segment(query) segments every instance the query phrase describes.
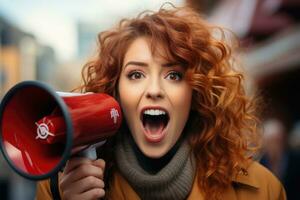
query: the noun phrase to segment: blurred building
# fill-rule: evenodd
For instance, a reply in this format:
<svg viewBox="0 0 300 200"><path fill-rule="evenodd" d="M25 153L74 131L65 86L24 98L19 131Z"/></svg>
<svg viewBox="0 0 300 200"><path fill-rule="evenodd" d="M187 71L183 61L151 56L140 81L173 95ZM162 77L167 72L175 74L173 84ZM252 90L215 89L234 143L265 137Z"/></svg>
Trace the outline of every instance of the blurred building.
<svg viewBox="0 0 300 200"><path fill-rule="evenodd" d="M0 50L1 82L1 91L0 95L2 96L8 89L21 80L31 79L35 79L35 74L36 72L35 67L35 63L34 59L36 55L36 42L34 37L30 34L24 32L19 29L11 24L3 18L0 18L0 42L1 40Z"/></svg>
<svg viewBox="0 0 300 200"><path fill-rule="evenodd" d="M59 63L54 73L56 78L52 85L53 85L60 90L65 91L70 91L76 88L81 85L81 72L83 67L88 61L92 59L97 55L98 41L98 35L101 31L111 27L111 20L100 20L98 21L91 22L78 21L76 27L77 33L76 31L77 37L77 56L71 60L67 61L63 63Z"/></svg>
<svg viewBox="0 0 300 200"><path fill-rule="evenodd" d="M50 82L56 65L56 60L54 52L50 47L47 47L40 44L38 42L34 36L21 30L12 24L8 21L1 17L0 18L0 99L12 86L21 81L28 80L38 80L46 82Z"/></svg>
<svg viewBox="0 0 300 200"><path fill-rule="evenodd" d="M97 36L100 31L99 27L100 26L95 23L92 23L78 22L77 27L77 36L78 48L78 54L77 54L79 58L85 58L89 57L94 53L95 53L97 42Z"/></svg>
<svg viewBox="0 0 300 200"><path fill-rule="evenodd" d="M43 45L39 45L38 48L36 60L36 78L37 80L45 82L51 85L55 85L56 77L55 78L55 73L58 68L58 63L56 57L56 55L54 51L51 47Z"/></svg>

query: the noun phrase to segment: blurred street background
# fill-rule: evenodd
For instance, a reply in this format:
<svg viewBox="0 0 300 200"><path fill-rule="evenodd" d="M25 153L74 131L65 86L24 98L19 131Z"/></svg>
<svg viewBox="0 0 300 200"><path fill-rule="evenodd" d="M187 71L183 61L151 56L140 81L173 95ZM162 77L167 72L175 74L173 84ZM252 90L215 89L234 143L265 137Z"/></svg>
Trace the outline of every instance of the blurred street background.
<svg viewBox="0 0 300 200"><path fill-rule="evenodd" d="M190 5L200 12L209 22L232 30L241 40L241 52L238 52L249 79L248 90L258 90L263 98L262 122L264 127L263 146L259 158L261 163L271 170L283 183L288 195L288 199L300 199L300 104L300 0L168 0L176 6ZM120 19L132 17L147 9L156 10L166 1L160 0L83 0L50 0L0 0L0 100L11 87L20 81L29 80L39 80L51 85L55 90L64 91L69 91L80 85L82 66L92 57L96 54L97 34L117 24ZM35 183L19 176L12 171L1 154L0 159L0 200L27 200L34 199Z"/></svg>

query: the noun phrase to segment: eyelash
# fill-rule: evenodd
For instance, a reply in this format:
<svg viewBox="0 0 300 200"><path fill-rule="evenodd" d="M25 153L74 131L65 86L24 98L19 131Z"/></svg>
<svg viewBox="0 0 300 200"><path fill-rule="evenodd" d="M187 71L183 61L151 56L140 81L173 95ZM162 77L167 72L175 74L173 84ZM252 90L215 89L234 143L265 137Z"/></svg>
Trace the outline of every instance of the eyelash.
<svg viewBox="0 0 300 200"><path fill-rule="evenodd" d="M165 77L170 77L168 76L173 75L177 76L176 79L177 80L171 79L168 80L178 81L182 80L183 75L181 72L173 71L169 72L171 73L167 73L169 74Z"/></svg>
<svg viewBox="0 0 300 200"><path fill-rule="evenodd" d="M171 71L171 72L167 74L166 78L169 80L175 81L179 81L182 80L183 74L180 72L175 71ZM143 73L139 71L133 71L129 73L128 73L127 77L129 78L127 79L133 80L142 79L140 78L145 77ZM177 76L175 80L172 78L169 77L172 75L173 75ZM140 77L135 77L138 75Z"/></svg>
<svg viewBox="0 0 300 200"><path fill-rule="evenodd" d="M137 70L131 72L126 76L131 80L133 80L140 79L143 75L143 77L144 77L143 73L139 71L135 71ZM136 77L134 78L135 75L140 75L141 77L137 78Z"/></svg>

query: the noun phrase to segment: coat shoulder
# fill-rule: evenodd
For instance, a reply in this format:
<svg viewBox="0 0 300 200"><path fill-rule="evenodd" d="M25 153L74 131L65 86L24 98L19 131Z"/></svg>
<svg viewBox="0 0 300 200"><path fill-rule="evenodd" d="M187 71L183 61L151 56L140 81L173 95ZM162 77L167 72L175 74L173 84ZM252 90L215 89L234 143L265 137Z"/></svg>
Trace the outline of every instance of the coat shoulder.
<svg viewBox="0 0 300 200"><path fill-rule="evenodd" d="M282 187L282 185L278 178L268 169L259 163L255 161L253 161L250 165L248 169L249 178L252 179L255 184L260 187L264 186L264 184L273 186L274 187Z"/></svg>
<svg viewBox="0 0 300 200"><path fill-rule="evenodd" d="M257 195L257 197L263 197L257 199L264 199L285 200L286 196L285 191L281 183L277 177L270 171L259 163L255 161L251 161L246 170L245 173L238 174L236 178L234 180L237 184L236 190L237 188L237 190L245 192L247 190L244 188L248 188L248 191L251 191L251 193Z"/></svg>
<svg viewBox="0 0 300 200"><path fill-rule="evenodd" d="M39 200L51 200L53 199L52 196L50 189L50 181L49 179L45 179L47 180L38 181L36 187L36 198L34 199Z"/></svg>

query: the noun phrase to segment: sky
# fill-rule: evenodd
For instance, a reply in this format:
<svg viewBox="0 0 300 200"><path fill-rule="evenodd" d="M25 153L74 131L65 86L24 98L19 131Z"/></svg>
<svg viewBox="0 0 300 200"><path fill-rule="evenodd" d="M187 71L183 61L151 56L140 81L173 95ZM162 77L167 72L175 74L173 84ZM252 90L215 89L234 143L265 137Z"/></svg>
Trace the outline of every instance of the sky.
<svg viewBox="0 0 300 200"><path fill-rule="evenodd" d="M59 59L64 60L72 59L76 55L77 49L77 44L76 25L78 21L91 23L108 24L106 23L116 24L121 18L133 16L146 9L157 10L166 0L0 0L0 16L4 17L17 27L26 32L31 33L36 37L39 43L53 47L57 54ZM177 6L183 5L184 0L167 0L170 2Z"/></svg>

